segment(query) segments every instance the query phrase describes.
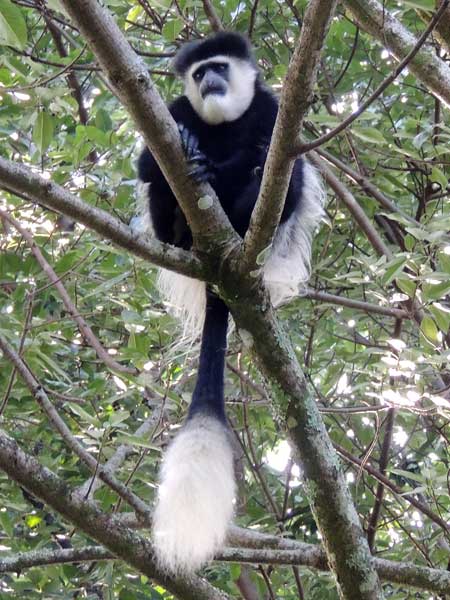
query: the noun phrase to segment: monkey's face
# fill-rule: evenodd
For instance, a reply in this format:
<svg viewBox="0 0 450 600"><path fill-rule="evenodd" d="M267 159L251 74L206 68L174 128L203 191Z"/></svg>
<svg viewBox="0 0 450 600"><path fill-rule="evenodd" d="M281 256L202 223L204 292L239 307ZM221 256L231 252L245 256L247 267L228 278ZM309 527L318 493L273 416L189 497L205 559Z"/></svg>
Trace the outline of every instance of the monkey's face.
<svg viewBox="0 0 450 600"><path fill-rule="evenodd" d="M192 64L185 76L185 93L198 115L207 123L213 125L236 120L247 110L254 96L255 82L257 73L255 68L250 62L228 56L220 55Z"/></svg>

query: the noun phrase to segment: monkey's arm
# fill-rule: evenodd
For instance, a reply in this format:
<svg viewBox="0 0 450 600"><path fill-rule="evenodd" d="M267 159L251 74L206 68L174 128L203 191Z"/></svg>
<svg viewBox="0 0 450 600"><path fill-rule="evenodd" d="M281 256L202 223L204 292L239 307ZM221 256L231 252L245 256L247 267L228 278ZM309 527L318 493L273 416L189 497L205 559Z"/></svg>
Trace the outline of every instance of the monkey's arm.
<svg viewBox="0 0 450 600"><path fill-rule="evenodd" d="M174 225L176 220L177 202L162 172L148 148L145 148L141 154L138 161L138 170L139 178L145 183L149 183L149 190L148 192L150 212L152 223L156 236L160 241L168 243L175 243L175 234Z"/></svg>

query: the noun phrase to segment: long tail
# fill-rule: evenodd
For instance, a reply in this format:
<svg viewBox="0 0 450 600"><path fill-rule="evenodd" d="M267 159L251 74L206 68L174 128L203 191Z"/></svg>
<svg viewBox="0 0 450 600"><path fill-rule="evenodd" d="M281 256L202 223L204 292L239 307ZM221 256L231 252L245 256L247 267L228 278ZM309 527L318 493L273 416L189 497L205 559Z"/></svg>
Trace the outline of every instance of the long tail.
<svg viewBox="0 0 450 600"><path fill-rule="evenodd" d="M153 543L159 567L173 573L191 573L211 559L224 543L227 529L233 515L233 502L235 491L233 452L224 410L224 367L228 318L228 310L225 304L207 289L206 312L202 338L198 376L188 416L186 422L168 449L161 468L159 493L153 521Z"/></svg>

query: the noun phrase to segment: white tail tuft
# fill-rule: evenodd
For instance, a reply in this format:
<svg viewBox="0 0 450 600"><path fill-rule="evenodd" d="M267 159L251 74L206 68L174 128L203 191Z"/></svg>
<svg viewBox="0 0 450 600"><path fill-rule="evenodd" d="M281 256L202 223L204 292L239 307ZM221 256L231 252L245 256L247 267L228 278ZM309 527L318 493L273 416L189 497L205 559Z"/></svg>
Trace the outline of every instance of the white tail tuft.
<svg viewBox="0 0 450 600"><path fill-rule="evenodd" d="M235 494L235 485L232 447L226 427L219 421L213 417L198 415L187 421L167 450L161 469L159 493L153 520L153 543L159 567L168 572L178 574L189 574L201 567L206 562L211 560L224 543L228 527L233 515L233 501Z"/></svg>

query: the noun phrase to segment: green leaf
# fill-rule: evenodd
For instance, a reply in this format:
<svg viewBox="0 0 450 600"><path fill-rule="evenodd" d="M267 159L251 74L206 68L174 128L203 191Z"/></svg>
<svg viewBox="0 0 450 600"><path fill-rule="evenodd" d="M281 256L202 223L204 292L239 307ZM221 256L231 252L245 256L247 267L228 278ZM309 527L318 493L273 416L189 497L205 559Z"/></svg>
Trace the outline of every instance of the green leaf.
<svg viewBox="0 0 450 600"><path fill-rule="evenodd" d="M435 9L436 5L436 4L435 0L403 0L403 4L412 8L416 8L420 9L433 11Z"/></svg>
<svg viewBox="0 0 450 600"><path fill-rule="evenodd" d="M125 29L128 29L133 26L131 24L137 22L139 17L143 12L142 6L138 4L137 5L129 10L127 17L127 22L125 25Z"/></svg>
<svg viewBox="0 0 450 600"><path fill-rule="evenodd" d="M120 411L116 411L110 415L109 420L109 424L113 427L118 425L129 418L130 414L128 411L124 410L118 410Z"/></svg>
<svg viewBox="0 0 450 600"><path fill-rule="evenodd" d="M423 476L410 471L405 470L396 468L390 468L388 472L399 475L405 478L405 479L409 479L423 484L425 480Z"/></svg>
<svg viewBox="0 0 450 600"><path fill-rule="evenodd" d="M174 41L182 30L184 26L183 20L179 19L173 19L168 21L167 21L162 30L163 35L166 39L170 41Z"/></svg>
<svg viewBox="0 0 450 600"><path fill-rule="evenodd" d="M437 167L433 167L431 173L430 179L434 182L440 184L441 188L444 190L446 189L449 181L448 177L439 169Z"/></svg>
<svg viewBox="0 0 450 600"><path fill-rule="evenodd" d="M450 327L450 310L446 307L439 303L435 303L428 307L442 333L447 334Z"/></svg>
<svg viewBox="0 0 450 600"><path fill-rule="evenodd" d="M37 515L27 515L26 520L25 518L26 523L29 528L33 528L37 526L42 522L42 518Z"/></svg>
<svg viewBox="0 0 450 600"><path fill-rule="evenodd" d="M395 278L397 274L401 272L403 268L407 261L407 259L403 256L395 259L389 262L387 265L385 272L382 277L382 283L387 286Z"/></svg>
<svg viewBox="0 0 450 600"><path fill-rule="evenodd" d="M127 444L131 445L150 449L154 449L160 451L160 447L157 446L148 441L147 437L143 437L122 433L117 436L117 442L123 444Z"/></svg>
<svg viewBox="0 0 450 600"><path fill-rule="evenodd" d="M438 300L442 298L447 295L450 291L450 281L447 280L440 283L434 284L430 284L428 283L423 285L423 295L425 300L428 301Z"/></svg>
<svg viewBox="0 0 450 600"><path fill-rule="evenodd" d="M101 107L97 112L95 116L95 123L96 127L104 132L111 131L112 127L112 121L110 116L108 112Z"/></svg>
<svg viewBox="0 0 450 600"><path fill-rule="evenodd" d="M417 286L416 282L408 278L404 277L397 277L396 282L397 286L410 298L414 298Z"/></svg>
<svg viewBox="0 0 450 600"><path fill-rule="evenodd" d="M117 285L129 276L129 272L123 272L116 277L107 279L102 283L89 292L85 294L82 299L80 299L83 303L89 298L93 296L101 296L113 287Z"/></svg>
<svg viewBox="0 0 450 600"><path fill-rule="evenodd" d="M42 156L44 154L52 141L54 132L53 119L46 111L42 110L38 114L33 131L33 140Z"/></svg>
<svg viewBox="0 0 450 600"><path fill-rule="evenodd" d="M12 538L14 535L14 525L11 519L6 511L0 511L0 523L4 532L10 537Z"/></svg>
<svg viewBox="0 0 450 600"><path fill-rule="evenodd" d="M369 127L360 128L356 127L352 127L352 132L355 136L362 140L366 142L378 144L387 143L382 133L377 129Z"/></svg>
<svg viewBox="0 0 450 600"><path fill-rule="evenodd" d="M230 567L230 576L233 581L236 581L239 577L241 573L241 565L237 564L232 564Z"/></svg>
<svg viewBox="0 0 450 600"><path fill-rule="evenodd" d="M95 417L92 416L80 406L74 403L73 402L70 406L70 410L73 412L85 421L96 427L100 426L99 420Z"/></svg>
<svg viewBox="0 0 450 600"><path fill-rule="evenodd" d="M8 0L0 0L0 45L5 45L12 46L20 50L23 50L27 42L27 28L20 8Z"/></svg>
<svg viewBox="0 0 450 600"><path fill-rule="evenodd" d="M256 259L256 264L259 266L263 266L267 261L270 255L272 248L272 244L261 251L258 255Z"/></svg>
<svg viewBox="0 0 450 600"><path fill-rule="evenodd" d="M426 316L423 319L420 327L422 332L427 339L434 343L438 343L438 329L434 321L431 317Z"/></svg>

